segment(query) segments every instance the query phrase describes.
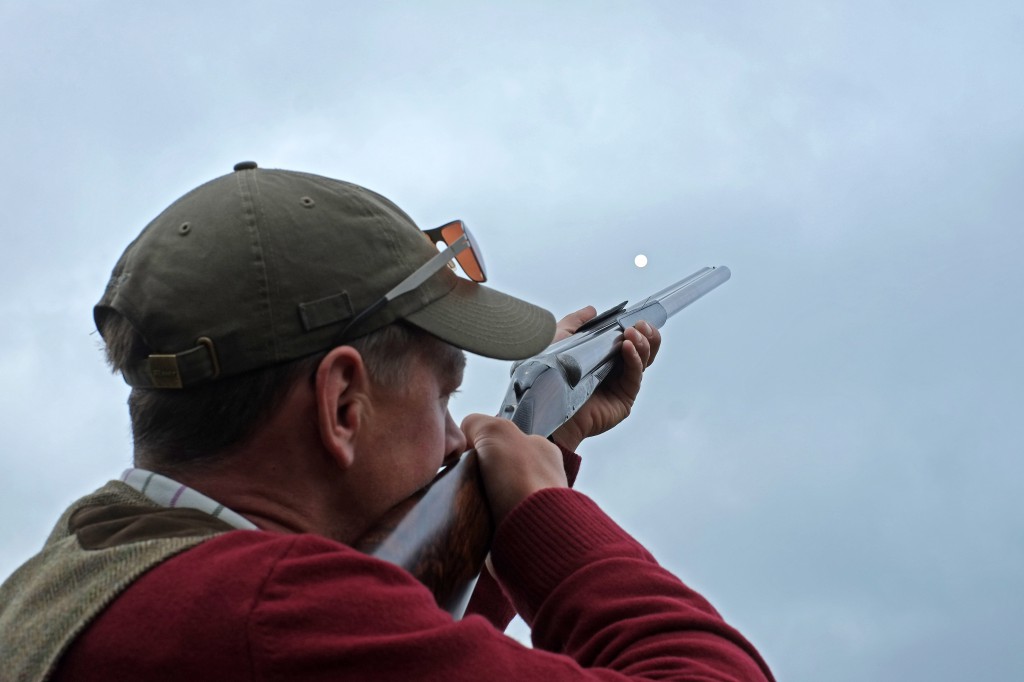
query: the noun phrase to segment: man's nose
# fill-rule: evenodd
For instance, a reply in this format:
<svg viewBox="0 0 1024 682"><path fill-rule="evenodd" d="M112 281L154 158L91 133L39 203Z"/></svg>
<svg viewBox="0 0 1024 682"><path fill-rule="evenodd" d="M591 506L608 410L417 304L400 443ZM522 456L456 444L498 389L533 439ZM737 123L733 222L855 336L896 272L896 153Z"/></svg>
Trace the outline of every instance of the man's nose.
<svg viewBox="0 0 1024 682"><path fill-rule="evenodd" d="M467 440L464 433L455 422L450 413L447 414L446 437L446 452L447 458L459 457L467 448Z"/></svg>

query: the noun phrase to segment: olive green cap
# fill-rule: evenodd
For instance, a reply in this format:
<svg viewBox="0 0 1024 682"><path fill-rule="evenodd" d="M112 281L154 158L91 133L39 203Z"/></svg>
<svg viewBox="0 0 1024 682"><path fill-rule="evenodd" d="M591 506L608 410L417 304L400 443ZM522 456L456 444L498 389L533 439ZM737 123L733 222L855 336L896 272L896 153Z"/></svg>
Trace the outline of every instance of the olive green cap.
<svg viewBox="0 0 1024 682"><path fill-rule="evenodd" d="M98 324L112 310L126 318L154 353L124 372L126 382L135 387L181 388L275 364L326 350L402 319L464 350L488 357L511 360L534 356L552 341L555 318L544 309L457 276L450 268L443 268L415 290L398 297L339 337L349 320L369 306L438 252L411 219L391 201L361 186L312 174L257 168L255 162L241 162L232 173L213 180L182 196L152 221L123 253L93 314Z"/></svg>

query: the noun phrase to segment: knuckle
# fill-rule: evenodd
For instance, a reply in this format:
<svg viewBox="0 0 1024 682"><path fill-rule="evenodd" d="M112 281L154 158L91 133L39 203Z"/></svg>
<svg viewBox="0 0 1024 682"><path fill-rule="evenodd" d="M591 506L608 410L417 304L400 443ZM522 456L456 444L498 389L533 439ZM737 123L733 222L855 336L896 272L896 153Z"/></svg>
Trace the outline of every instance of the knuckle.
<svg viewBox="0 0 1024 682"><path fill-rule="evenodd" d="M547 445L551 443L544 437L539 435L530 435L526 437L529 442L535 445Z"/></svg>
<svg viewBox="0 0 1024 682"><path fill-rule="evenodd" d="M519 430L512 421L505 419L501 419L495 418L492 425L495 430L503 434L514 433L519 433Z"/></svg>

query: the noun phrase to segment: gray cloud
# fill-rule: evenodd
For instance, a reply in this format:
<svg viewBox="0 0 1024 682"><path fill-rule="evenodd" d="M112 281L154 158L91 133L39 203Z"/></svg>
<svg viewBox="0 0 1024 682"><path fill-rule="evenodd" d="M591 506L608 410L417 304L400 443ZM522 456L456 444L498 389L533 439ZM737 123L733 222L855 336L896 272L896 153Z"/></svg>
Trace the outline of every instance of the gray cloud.
<svg viewBox="0 0 1024 682"><path fill-rule="evenodd" d="M1015 678L1024 668L1015 637L1024 554L1019 386L1024 382L1020 219L1024 181L1021 10L1008 1L907 6L888 3L528 3L502 8L454 2L357 8L335 3L245 4L165 8L97 2L9 6L0 11L1 83L10 103L0 111L4 250L0 250L0 372L4 378L0 447L6 524L0 530L0 575L6 575L37 546L66 502L120 471L131 459L122 383L104 370L89 314L121 249L165 204L243 158L350 179L385 193L425 226L462 216L480 233L495 285L559 311L638 298L707 264L729 264L734 279L668 323L665 346L630 422L587 445L580 484L673 570L700 589L759 646L782 680ZM493 412L504 390L505 365L474 358L455 410ZM651 258L643 271L631 264L639 251Z"/></svg>

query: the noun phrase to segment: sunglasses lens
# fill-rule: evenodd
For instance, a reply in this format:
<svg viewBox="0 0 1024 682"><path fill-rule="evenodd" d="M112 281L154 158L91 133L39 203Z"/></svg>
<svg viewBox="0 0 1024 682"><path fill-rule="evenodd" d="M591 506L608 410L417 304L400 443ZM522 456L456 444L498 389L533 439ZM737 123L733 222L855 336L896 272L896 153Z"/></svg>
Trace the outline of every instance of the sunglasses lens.
<svg viewBox="0 0 1024 682"><path fill-rule="evenodd" d="M472 234L461 220L457 220L438 228L445 243L450 245L464 235L468 238L469 248L463 250L456 255L456 259L468 278L476 282L486 282L486 276L485 269L481 252Z"/></svg>

